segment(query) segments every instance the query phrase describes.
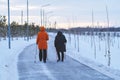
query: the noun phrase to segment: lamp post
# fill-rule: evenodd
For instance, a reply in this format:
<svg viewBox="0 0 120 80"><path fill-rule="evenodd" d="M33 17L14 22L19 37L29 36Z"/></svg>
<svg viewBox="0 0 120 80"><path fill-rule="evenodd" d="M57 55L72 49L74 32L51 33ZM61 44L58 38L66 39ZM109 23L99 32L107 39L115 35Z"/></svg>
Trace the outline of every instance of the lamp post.
<svg viewBox="0 0 120 80"><path fill-rule="evenodd" d="M42 15L42 9L40 10L41 18L41 27L43 22L42 21L42 17L43 13Z"/></svg>
<svg viewBox="0 0 120 80"><path fill-rule="evenodd" d="M23 25L23 9L21 12L21 25Z"/></svg>
<svg viewBox="0 0 120 80"><path fill-rule="evenodd" d="M49 17L51 17L50 15L48 18L48 14L54 13L52 12L54 11L50 11L45 13L45 17L44 22L45 20L45 25L48 29L47 24Z"/></svg>
<svg viewBox="0 0 120 80"><path fill-rule="evenodd" d="M28 5L28 0L27 1L27 41L29 41L29 24L28 26L29 22L29 11L28 7L29 3Z"/></svg>
<svg viewBox="0 0 120 80"><path fill-rule="evenodd" d="M40 10L41 18L41 26L44 25L44 18L45 12L44 7L50 6L50 4L44 4L46 5L42 5Z"/></svg>
<svg viewBox="0 0 120 80"><path fill-rule="evenodd" d="M8 32L7 36L8 34L8 44L10 50L11 48L11 39L10 41L11 36L9 35L11 35L10 24L10 9L9 0L8 1L8 29L7 34Z"/></svg>
<svg viewBox="0 0 120 80"><path fill-rule="evenodd" d="M51 23L50 18L54 16L52 15L48 16L47 17L47 23L49 27L47 28L52 28L52 27Z"/></svg>

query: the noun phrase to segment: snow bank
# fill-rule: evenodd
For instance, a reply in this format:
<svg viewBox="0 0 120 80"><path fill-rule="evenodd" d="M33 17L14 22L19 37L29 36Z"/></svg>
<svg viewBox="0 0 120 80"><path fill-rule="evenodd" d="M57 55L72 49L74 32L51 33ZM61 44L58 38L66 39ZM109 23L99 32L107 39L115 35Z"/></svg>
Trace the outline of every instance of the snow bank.
<svg viewBox="0 0 120 80"><path fill-rule="evenodd" d="M8 40L4 40L0 41L0 80L18 80L18 76L17 65L17 59L20 52L27 46L31 44L35 43L35 39L32 39L28 41L26 41L22 38L17 39L19 40L13 39L11 42L11 49L8 49Z"/></svg>

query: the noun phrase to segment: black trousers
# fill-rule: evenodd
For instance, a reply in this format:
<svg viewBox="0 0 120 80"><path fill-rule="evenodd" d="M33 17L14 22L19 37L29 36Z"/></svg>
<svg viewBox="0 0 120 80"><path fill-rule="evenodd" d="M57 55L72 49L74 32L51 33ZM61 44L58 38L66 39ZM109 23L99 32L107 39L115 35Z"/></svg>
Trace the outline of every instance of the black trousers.
<svg viewBox="0 0 120 80"><path fill-rule="evenodd" d="M64 61L64 52L57 51L58 60L60 60ZM61 54L60 55L60 53L61 53Z"/></svg>
<svg viewBox="0 0 120 80"><path fill-rule="evenodd" d="M43 49L44 50L40 49L39 50L39 60L42 61L42 59L45 63L46 62L47 54L47 50Z"/></svg>

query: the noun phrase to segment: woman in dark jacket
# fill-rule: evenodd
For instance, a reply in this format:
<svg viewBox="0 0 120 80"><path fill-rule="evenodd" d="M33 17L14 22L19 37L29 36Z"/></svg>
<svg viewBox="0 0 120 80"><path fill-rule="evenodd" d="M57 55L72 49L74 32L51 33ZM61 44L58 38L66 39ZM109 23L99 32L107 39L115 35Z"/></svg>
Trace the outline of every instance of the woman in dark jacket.
<svg viewBox="0 0 120 80"><path fill-rule="evenodd" d="M60 61L60 59L61 59L61 61L64 61L64 52L66 51L66 45L65 44L67 41L65 37L61 31L58 31L58 33L57 33L56 37L55 36L54 44L57 52L58 59L57 62ZM60 58L60 53L61 53L61 58ZM62 59L61 58L62 58Z"/></svg>

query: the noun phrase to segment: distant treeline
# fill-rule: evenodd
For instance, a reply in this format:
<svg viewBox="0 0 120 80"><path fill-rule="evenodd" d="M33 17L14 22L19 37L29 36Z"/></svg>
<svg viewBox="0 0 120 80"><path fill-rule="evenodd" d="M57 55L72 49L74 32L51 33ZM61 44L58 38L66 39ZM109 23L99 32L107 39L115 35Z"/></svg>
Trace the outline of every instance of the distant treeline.
<svg viewBox="0 0 120 80"><path fill-rule="evenodd" d="M75 31L87 32L85 31L90 32L90 31L94 32L92 31L97 32L108 32L108 31L112 32L116 32L120 31L120 27L115 28L117 27L104 28L95 28L85 27L87 28L82 27L79 27L75 28L71 28L68 30Z"/></svg>
<svg viewBox="0 0 120 80"><path fill-rule="evenodd" d="M39 30L39 26L29 25L28 27L27 24L23 25L17 25L11 24L10 28L11 30L10 29L11 33L11 35L10 33L11 37L19 37L17 36L21 37L19 36L23 37L27 36L27 26L29 31L28 33L28 36L33 36L37 34ZM8 27L6 26L0 26L0 37L6 37L8 33L7 34Z"/></svg>
<svg viewBox="0 0 120 80"><path fill-rule="evenodd" d="M116 27L104 28L98 28L84 27L74 27L76 28L65 29L61 29L49 28L48 30L52 32L56 32L60 30L60 31L69 32L67 31L72 32L109 32L107 31L112 32L119 32L120 31L120 27Z"/></svg>

